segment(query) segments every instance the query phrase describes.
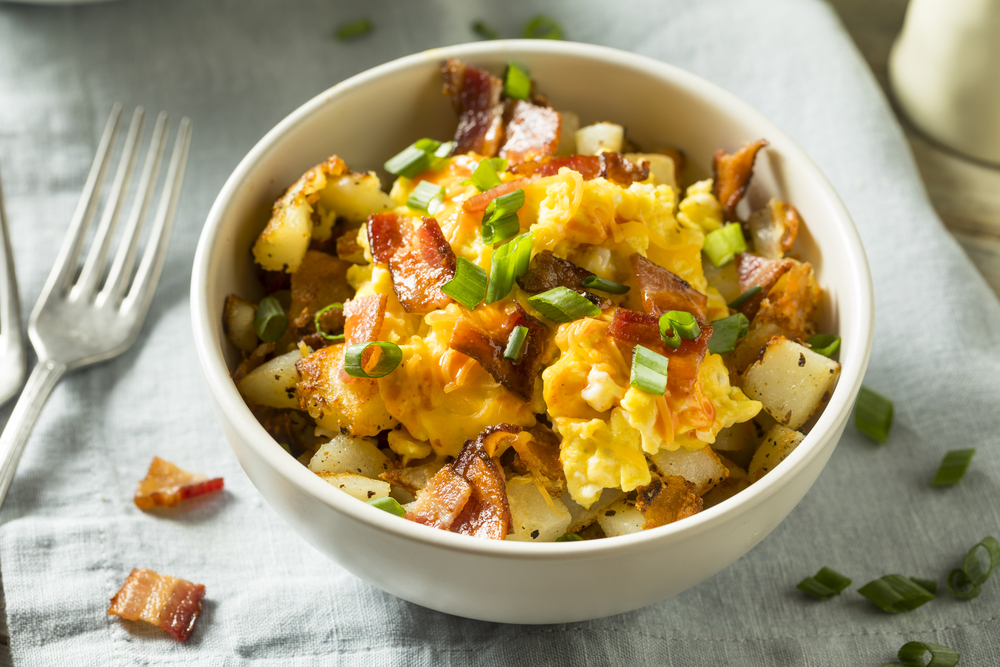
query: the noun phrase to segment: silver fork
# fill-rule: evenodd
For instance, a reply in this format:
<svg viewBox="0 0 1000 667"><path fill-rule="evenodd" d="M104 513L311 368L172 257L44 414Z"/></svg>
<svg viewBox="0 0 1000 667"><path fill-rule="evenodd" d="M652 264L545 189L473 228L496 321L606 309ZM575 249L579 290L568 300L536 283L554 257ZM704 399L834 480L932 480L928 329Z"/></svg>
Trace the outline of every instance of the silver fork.
<svg viewBox="0 0 1000 667"><path fill-rule="evenodd" d="M8 226L6 218L2 188L0 188L0 252L0 404L5 403L19 391L24 381L26 369L26 353L21 329L20 306Z"/></svg>
<svg viewBox="0 0 1000 667"><path fill-rule="evenodd" d="M137 188L116 255L104 279L110 240L123 206L141 142L144 113L142 108L135 109L118 167L89 251L78 274L79 259L86 232L95 214L119 124L121 106L116 103L106 126L82 195L54 265L29 320L28 335L39 358L0 438L0 501L2 505L27 440L44 403L59 380L68 371L116 357L130 346L139 334L161 272L182 183L191 133L190 119L181 119L164 184L146 248L133 278L138 234L152 200L166 142L167 115L163 112L158 117Z"/></svg>

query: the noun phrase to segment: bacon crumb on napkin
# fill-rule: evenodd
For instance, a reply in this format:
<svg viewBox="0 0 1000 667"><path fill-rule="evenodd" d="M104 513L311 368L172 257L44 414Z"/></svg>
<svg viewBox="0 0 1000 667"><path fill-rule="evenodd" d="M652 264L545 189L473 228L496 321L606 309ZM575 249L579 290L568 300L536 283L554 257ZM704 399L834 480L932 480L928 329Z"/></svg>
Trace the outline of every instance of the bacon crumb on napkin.
<svg viewBox="0 0 1000 667"><path fill-rule="evenodd" d="M112 599L108 613L130 620L143 620L168 632L176 639L182 642L187 640L202 609L202 599L205 593L205 586L155 572L147 569L133 569L121 588Z"/></svg>
<svg viewBox="0 0 1000 667"><path fill-rule="evenodd" d="M155 506L173 507L183 500L222 489L224 484L222 477L210 479L204 474L188 472L179 468L171 462L154 457L146 477L138 484L134 498L135 505L142 509L150 509Z"/></svg>

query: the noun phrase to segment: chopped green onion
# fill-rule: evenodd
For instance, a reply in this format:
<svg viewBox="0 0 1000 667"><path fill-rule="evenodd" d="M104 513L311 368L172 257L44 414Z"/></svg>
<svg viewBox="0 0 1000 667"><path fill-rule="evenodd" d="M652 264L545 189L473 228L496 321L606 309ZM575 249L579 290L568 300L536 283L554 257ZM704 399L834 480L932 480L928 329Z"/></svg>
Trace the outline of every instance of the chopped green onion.
<svg viewBox="0 0 1000 667"><path fill-rule="evenodd" d="M666 344L673 348L679 348L682 339L695 340L701 335L700 327L692 314L685 311L670 311L660 316L659 327L661 337ZM668 336L666 331L671 331L672 335Z"/></svg>
<svg viewBox="0 0 1000 667"><path fill-rule="evenodd" d="M502 184L502 180L499 176L499 172L505 171L509 162L503 158L485 158L479 162L471 178L461 182L462 185L475 185L479 191L486 191Z"/></svg>
<svg viewBox="0 0 1000 667"><path fill-rule="evenodd" d="M747 249L741 226L737 223L728 223L722 227L707 234L704 239L703 250L713 265L718 268L724 266L734 259L735 255L746 251Z"/></svg>
<svg viewBox="0 0 1000 667"><path fill-rule="evenodd" d="M807 339L807 343L813 351L825 357L830 358L838 350L841 340L839 336L828 334L817 334Z"/></svg>
<svg viewBox="0 0 1000 667"><path fill-rule="evenodd" d="M443 186L433 184L428 181L420 181L411 193L406 204L408 208L433 215L437 210L443 201L445 191Z"/></svg>
<svg viewBox="0 0 1000 667"><path fill-rule="evenodd" d="M355 21L339 26L335 33L337 39L341 41L349 41L365 35L371 32L373 28L373 24L369 18L362 18Z"/></svg>
<svg viewBox="0 0 1000 667"><path fill-rule="evenodd" d="M582 537L576 533L565 533L559 537L554 541L558 542L562 542L583 541Z"/></svg>
<svg viewBox="0 0 1000 667"><path fill-rule="evenodd" d="M624 294L631 290L629 286L608 280L592 275L585 278L581 281L581 285L586 288L613 294Z"/></svg>
<svg viewBox="0 0 1000 667"><path fill-rule="evenodd" d="M515 237L508 243L494 250L488 287L485 299L486 303L493 303L505 298L510 293L516 279L526 272L530 261L532 244L532 234L530 231Z"/></svg>
<svg viewBox="0 0 1000 667"><path fill-rule="evenodd" d="M546 39L559 40L563 39L563 30L556 21L551 18L544 15L537 15L526 24L523 30L522 36L527 39Z"/></svg>
<svg viewBox="0 0 1000 667"><path fill-rule="evenodd" d="M493 199L487 207L484 213L481 232L484 243L489 244L504 241L517 233L520 228L520 223L516 213L524 205L525 195L523 188Z"/></svg>
<svg viewBox="0 0 1000 667"><path fill-rule="evenodd" d="M474 309L484 298L487 290L487 277L485 271L477 265L463 257L458 257L457 262L455 276L440 288L443 293L457 301L470 310Z"/></svg>
<svg viewBox="0 0 1000 667"><path fill-rule="evenodd" d="M488 40L493 40L500 39L500 34L494 29L481 20L477 20L472 25L472 30L481 37Z"/></svg>
<svg viewBox="0 0 1000 667"><path fill-rule="evenodd" d="M959 663L960 654L952 649L936 643L911 641L903 645L898 652L897 657L902 663L904 667L953 667Z"/></svg>
<svg viewBox="0 0 1000 667"><path fill-rule="evenodd" d="M581 294L563 286L559 286L545 292L529 297L527 302L548 319L557 322L564 323L571 322L585 316L595 317L599 316L601 312L600 308Z"/></svg>
<svg viewBox="0 0 1000 667"><path fill-rule="evenodd" d="M957 597L964 599L973 599L980 593L980 588L990 577L1000 563L1000 545L994 537L987 536L967 553L963 561L963 566L961 570L953 570L948 577L947 583L950 591ZM988 562L988 567L984 569L980 559L979 549L984 549ZM969 590L963 590L970 586Z"/></svg>
<svg viewBox="0 0 1000 667"><path fill-rule="evenodd" d="M404 517L407 511L394 499L388 496L368 501L368 504L374 507L399 517Z"/></svg>
<svg viewBox="0 0 1000 667"><path fill-rule="evenodd" d="M946 486L958 484L962 479L976 451L975 448L968 449L952 450L946 453L935 476L931 482L931 486Z"/></svg>
<svg viewBox="0 0 1000 667"><path fill-rule="evenodd" d="M340 341L344 340L345 336L343 333L338 335L330 335L323 331L321 324L321 316L331 309L338 309L343 310L343 304L335 303L327 306L318 311L314 317L314 321L316 332L324 339L332 341Z"/></svg>
<svg viewBox="0 0 1000 667"><path fill-rule="evenodd" d="M398 366L402 358L402 351L395 343L383 341L376 341L364 343L355 343L348 346L344 358L344 370L349 376L359 378L379 378L385 376ZM365 353L372 347L377 348L380 352L375 366L368 370L363 367L367 360Z"/></svg>
<svg viewBox="0 0 1000 667"><path fill-rule="evenodd" d="M938 581L914 577L910 577L911 581L928 591L933 595L937 596L937 582Z"/></svg>
<svg viewBox="0 0 1000 667"><path fill-rule="evenodd" d="M287 315L277 298L270 296L261 300L257 308L254 319L254 326L259 339L264 342L276 342L282 337L287 328Z"/></svg>
<svg viewBox="0 0 1000 667"><path fill-rule="evenodd" d="M874 440L883 444L887 441L893 418L893 404L890 400L866 387L862 386L856 402L855 415L855 425L858 430Z"/></svg>
<svg viewBox="0 0 1000 667"><path fill-rule="evenodd" d="M527 336L528 330L525 326L519 325L514 327L509 337L507 345L504 354L504 358L511 361L517 362L520 356Z"/></svg>
<svg viewBox="0 0 1000 667"><path fill-rule="evenodd" d="M912 610L932 600L934 595L911 579L900 575L890 574L870 582L857 590L860 594L867 598L884 611L891 613L898 613Z"/></svg>
<svg viewBox="0 0 1000 667"><path fill-rule="evenodd" d="M730 303L727 306L732 309L737 309L758 293L762 291L762 287L759 285L753 285Z"/></svg>
<svg viewBox="0 0 1000 667"><path fill-rule="evenodd" d="M949 575L946 582L950 592L956 597L967 600L973 599L979 595L981 591L981 586L973 583L962 569L954 569Z"/></svg>
<svg viewBox="0 0 1000 667"><path fill-rule="evenodd" d="M513 61L509 61L504 81L504 92L509 98L521 100L527 100L530 94L532 83L528 71Z"/></svg>
<svg viewBox="0 0 1000 667"><path fill-rule="evenodd" d="M708 342L708 349L711 354L724 354L732 352L735 348L737 340L746 336L749 329L749 321L743 313L737 313L728 317L713 321L711 325L713 329L712 334Z"/></svg>
<svg viewBox="0 0 1000 667"><path fill-rule="evenodd" d="M384 165L385 170L391 174L408 178L413 178L424 171L431 168L439 168L442 162L451 153L455 145L454 141L444 143L424 137L388 160Z"/></svg>
<svg viewBox="0 0 1000 667"><path fill-rule="evenodd" d="M641 345L636 345L633 352L630 380L629 385L648 393L660 396L664 395L667 385L668 363L667 358Z"/></svg>
<svg viewBox="0 0 1000 667"><path fill-rule="evenodd" d="M797 586L797 588L819 599L826 599L838 594L851 584L850 579L826 567L822 567L815 576L804 578Z"/></svg>
<svg viewBox="0 0 1000 667"><path fill-rule="evenodd" d="M490 223L484 223L481 230L483 243L488 244L498 243L506 240L517 234L520 229L520 223L517 215L511 215L499 219Z"/></svg>

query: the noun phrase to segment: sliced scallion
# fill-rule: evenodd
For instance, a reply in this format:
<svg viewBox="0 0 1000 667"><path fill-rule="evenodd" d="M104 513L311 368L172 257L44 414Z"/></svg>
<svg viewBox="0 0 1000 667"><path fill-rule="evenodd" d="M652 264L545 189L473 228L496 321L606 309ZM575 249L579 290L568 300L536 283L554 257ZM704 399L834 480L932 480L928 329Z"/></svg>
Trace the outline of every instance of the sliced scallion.
<svg viewBox="0 0 1000 667"><path fill-rule="evenodd" d="M631 290L629 286L594 276L587 276L581 281L581 285L586 288L613 294L624 294Z"/></svg>
<svg viewBox="0 0 1000 667"><path fill-rule="evenodd" d="M444 197L444 186L434 184L427 181L420 181L410 194L406 204L408 208L433 215L443 201Z"/></svg>
<svg viewBox="0 0 1000 667"><path fill-rule="evenodd" d="M949 591L956 597L967 600L977 598L981 591L981 586L973 583L962 569L956 569L951 571L946 581Z"/></svg>
<svg viewBox="0 0 1000 667"><path fill-rule="evenodd" d="M995 538L988 536L974 546L966 555L963 561L962 569L953 570L948 577L947 584L953 595L962 599L971 599L977 597L981 591L981 587L991 576L993 572L1000 564L1000 545ZM982 562L983 555L988 563L985 568ZM980 552L985 549L985 553Z"/></svg>
<svg viewBox="0 0 1000 667"><path fill-rule="evenodd" d="M583 541L582 537L576 533L565 533L559 537L554 541L558 542L562 542Z"/></svg>
<svg viewBox="0 0 1000 667"><path fill-rule="evenodd" d="M477 20L472 25L472 30L481 37L488 40L495 40L501 38L500 33L481 20Z"/></svg>
<svg viewBox="0 0 1000 667"><path fill-rule="evenodd" d="M753 285L737 297L727 306L732 309L737 309L757 294L762 291L762 287L759 285Z"/></svg>
<svg viewBox="0 0 1000 667"><path fill-rule="evenodd" d="M889 613L897 613L910 611L932 600L934 595L911 579L900 575L890 574L870 582L858 589L859 593L870 600L881 609Z"/></svg>
<svg viewBox="0 0 1000 667"><path fill-rule="evenodd" d="M277 342L285 332L288 323L286 313L277 298L270 296L261 300L257 308L254 319L254 326L259 339L264 342Z"/></svg>
<svg viewBox="0 0 1000 667"><path fill-rule="evenodd" d="M399 517L404 517L407 511L394 499L388 496L368 501L368 504L374 507Z"/></svg>
<svg viewBox="0 0 1000 667"><path fill-rule="evenodd" d="M395 343L384 341L376 341L364 343L355 343L348 346L344 356L344 370L349 376L359 378L379 378L385 376L398 366L402 358L402 351ZM375 348L372 353L377 351L378 357L375 365L366 370L364 366L368 360L365 353L371 348Z"/></svg>
<svg viewBox="0 0 1000 667"><path fill-rule="evenodd" d="M479 162L471 178L462 182L462 185L473 185L480 191L486 191L502 184L499 173L506 170L508 162L505 158L485 158Z"/></svg>
<svg viewBox="0 0 1000 667"><path fill-rule="evenodd" d="M372 21L368 18L362 18L355 21L339 26L335 33L337 39L341 41L349 41L365 35L369 33L373 30L373 26Z"/></svg>
<svg viewBox="0 0 1000 667"><path fill-rule="evenodd" d="M474 309L484 298L487 290L487 277L485 271L477 265L463 257L458 257L455 274L453 278L441 287L441 292L454 299L470 310Z"/></svg>
<svg viewBox="0 0 1000 667"><path fill-rule="evenodd" d="M571 322L586 316L595 317L600 316L601 309L579 293L563 286L559 286L528 298L528 303L540 312L546 318L553 321L563 323Z"/></svg>
<svg viewBox="0 0 1000 667"><path fill-rule="evenodd" d="M530 20L525 26L523 30L522 36L527 39L546 39L559 40L563 39L564 34L560 25L553 19L544 15L537 15Z"/></svg>
<svg viewBox="0 0 1000 667"><path fill-rule="evenodd" d="M738 339L747 336L749 329L749 321L743 313L737 313L728 317L711 322L713 330L708 343L709 352L715 354L724 354L732 352L735 348Z"/></svg>
<svg viewBox="0 0 1000 667"><path fill-rule="evenodd" d="M948 486L958 484L962 479L976 451L975 448L968 449L952 450L946 453L935 476L931 482L931 486Z"/></svg>
<svg viewBox="0 0 1000 667"><path fill-rule="evenodd" d="M484 244L492 244L501 242L506 240L517 234L520 229L520 223L517 215L510 215L496 220L490 223L484 223L481 229L482 239Z"/></svg>
<svg viewBox="0 0 1000 667"><path fill-rule="evenodd" d="M391 174L408 178L413 178L424 171L431 168L439 168L455 146L455 142L447 142L443 143L429 138L422 138L384 163L385 170Z"/></svg>
<svg viewBox="0 0 1000 667"><path fill-rule="evenodd" d="M833 356L839 348L841 340L839 336L828 334L817 334L807 339L807 343L813 351L825 357L829 358Z"/></svg>
<svg viewBox="0 0 1000 667"><path fill-rule="evenodd" d="M324 339L332 341L341 341L345 339L345 334L331 335L326 333L323 329L321 323L321 317L327 312L333 309L343 310L343 304L335 303L327 306L318 311L314 317L314 321L316 332Z"/></svg>
<svg viewBox="0 0 1000 667"><path fill-rule="evenodd" d="M937 596L937 581L915 577L910 577L911 581L912 581L929 592L933 595Z"/></svg>
<svg viewBox="0 0 1000 667"><path fill-rule="evenodd" d="M856 402L855 413L855 425L858 430L879 443L887 442L889 432L891 428L893 419L893 402L874 391L862 386Z"/></svg>
<svg viewBox="0 0 1000 667"><path fill-rule="evenodd" d="M666 344L673 348L679 348L682 339L695 340L700 336L701 331L697 321L691 313L684 311L668 311L659 318L659 328L661 337ZM669 330L671 335L666 335Z"/></svg>
<svg viewBox="0 0 1000 667"><path fill-rule="evenodd" d="M959 663L960 654L949 647L933 643L912 641L905 644L899 649L897 656L902 663L904 667L953 667Z"/></svg>
<svg viewBox="0 0 1000 667"><path fill-rule="evenodd" d="M531 256L532 240L532 232L527 232L517 236L506 244L495 249L493 253L491 269L485 303L493 303L507 297L513 287L515 280L527 271Z"/></svg>
<svg viewBox="0 0 1000 667"><path fill-rule="evenodd" d="M513 61L509 61L504 81L504 92L509 98L521 100L527 100L531 91L531 80L528 71Z"/></svg>
<svg viewBox="0 0 1000 667"><path fill-rule="evenodd" d="M664 395L667 385L668 363L667 358L641 345L636 345L633 352L630 379L630 386L637 388L647 393L660 396Z"/></svg>
<svg viewBox="0 0 1000 667"><path fill-rule="evenodd" d="M747 249L741 226L737 223L728 223L722 227L707 234L704 239L703 250L714 267L722 267L734 259L735 255L746 251Z"/></svg>
<svg viewBox="0 0 1000 667"><path fill-rule="evenodd" d="M484 243L489 244L504 241L517 233L520 228L520 223L516 213L524 205L525 195L523 188L493 199L487 207L483 215L481 232Z"/></svg>
<svg viewBox="0 0 1000 667"><path fill-rule="evenodd" d="M851 580L827 567L823 567L814 576L803 579L797 586L798 589L819 599L826 599L838 594L851 584Z"/></svg>
<svg viewBox="0 0 1000 667"><path fill-rule="evenodd" d="M507 345L504 354L504 358L511 361L517 362L520 357L528 332L527 326L517 325L512 331L509 337Z"/></svg>

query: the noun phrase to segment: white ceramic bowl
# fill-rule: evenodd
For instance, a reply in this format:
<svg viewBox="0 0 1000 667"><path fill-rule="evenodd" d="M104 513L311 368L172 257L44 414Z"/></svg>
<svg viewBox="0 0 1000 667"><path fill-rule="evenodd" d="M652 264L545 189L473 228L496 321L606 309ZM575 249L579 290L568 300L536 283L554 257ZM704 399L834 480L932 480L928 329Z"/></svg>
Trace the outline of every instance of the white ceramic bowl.
<svg viewBox="0 0 1000 667"><path fill-rule="evenodd" d="M807 492L829 458L847 422L869 358L873 328L872 284L863 247L847 211L819 170L785 134L742 101L699 78L662 62L602 47L550 41L494 41L433 50L393 61L347 80L304 104L265 136L236 168L212 207L196 254L192 282L192 318L197 351L224 431L242 467L267 501L296 532L333 560L384 591L427 607L475 619L519 623L572 622L625 612L662 600L704 581L746 553L776 527ZM284 452L255 420L229 377L236 353L225 339L220 322L224 298L233 291L249 299L259 294L248 249L268 219L268 210L277 196L309 168L335 153L355 169L373 169L421 136L448 138L457 124L449 101L441 93L440 63L450 55L498 73L511 58L527 66L556 109L576 110L584 124L607 119L622 123L639 144L677 146L705 172L717 147L731 150L762 136L771 144L758 158L749 198L758 206L772 194L796 205L807 222L798 242L826 291L824 330L842 334L842 375L827 408L802 444L773 472L737 496L681 522L637 534L597 541L537 544L483 540L423 527L370 507L331 487Z"/></svg>

